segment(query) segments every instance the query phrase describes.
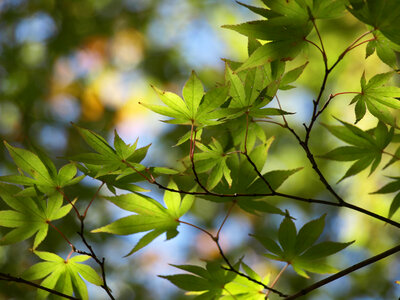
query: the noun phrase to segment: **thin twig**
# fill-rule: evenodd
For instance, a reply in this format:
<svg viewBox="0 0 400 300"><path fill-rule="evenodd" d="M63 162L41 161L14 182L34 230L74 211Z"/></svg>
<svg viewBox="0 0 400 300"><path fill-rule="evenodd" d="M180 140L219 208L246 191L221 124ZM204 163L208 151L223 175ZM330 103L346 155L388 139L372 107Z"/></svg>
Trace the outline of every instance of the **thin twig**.
<svg viewBox="0 0 400 300"><path fill-rule="evenodd" d="M249 111L246 111L246 127L245 131L244 146L244 154L248 155L247 154L247 143L248 135L249 119Z"/></svg>
<svg viewBox="0 0 400 300"><path fill-rule="evenodd" d="M376 40L376 37L366 40L363 41L353 46L349 49L349 51L352 50L357 47L361 45L369 42L372 41Z"/></svg>
<svg viewBox="0 0 400 300"><path fill-rule="evenodd" d="M231 271L242 277L244 277L247 279L264 287L264 289L268 290L280 296L281 297L288 297L285 294L273 288L272 288L258 280L254 279L246 274L241 272L238 270L236 270L230 262L229 260L224 253L220 244L218 241L215 241L221 256L224 260L228 266L228 268L223 268L226 270Z"/></svg>
<svg viewBox="0 0 400 300"><path fill-rule="evenodd" d="M308 39L304 37L303 40L311 44L316 47L323 56L324 58L324 53L322 49L317 44L310 40L308 40Z"/></svg>
<svg viewBox="0 0 400 300"><path fill-rule="evenodd" d="M59 233L64 240L69 244L73 251L76 249L75 247L64 234L64 233L53 224L52 223L50 220L47 220L46 223L48 224Z"/></svg>
<svg viewBox="0 0 400 300"><path fill-rule="evenodd" d="M81 216L78 210L72 201L71 201L60 187L57 187L56 190L62 195L64 199L68 201L71 206L72 206L75 211L78 218L81 218Z"/></svg>
<svg viewBox="0 0 400 300"><path fill-rule="evenodd" d="M359 37L351 44L341 53L336 61L328 70L330 73L344 57L350 50L354 49L353 46L364 37L369 34L374 32L377 29L373 29L363 34Z"/></svg>
<svg viewBox="0 0 400 300"><path fill-rule="evenodd" d="M221 256L225 262L228 266L228 268L222 267L225 269L233 272L240 276L244 277L253 282L264 287L264 289L271 290L271 292L275 293L280 296L282 297L286 297L288 296L279 291L275 289L271 288L260 281L257 280L252 278L244 273L243 273L238 270L236 270L225 254L219 242L219 236L215 236L208 231L194 224L187 222L179 220L176 220L179 222L195 228L208 235L215 243L218 249Z"/></svg>
<svg viewBox="0 0 400 300"><path fill-rule="evenodd" d="M294 294L284 299L287 300L291 300L296 299L307 294L312 291L321 287L329 283L347 275L357 270L369 265L378 261L394 254L400 251L400 245L397 246L392 248L388 250L370 258L365 260L335 274L313 284L308 287L303 289L295 294Z"/></svg>
<svg viewBox="0 0 400 300"><path fill-rule="evenodd" d="M223 227L231 213L233 208L236 204L236 200L235 198L232 202L231 206L230 207L221 224L218 230L216 235L216 239L219 240L220 234L221 231Z"/></svg>
<svg viewBox="0 0 400 300"><path fill-rule="evenodd" d="M279 126L283 128L287 128L286 127L285 125L278 122L277 122L270 120L257 119L253 119L253 122L262 122L274 124Z"/></svg>
<svg viewBox="0 0 400 300"><path fill-rule="evenodd" d="M342 93L331 94L328 99L323 106L318 112L316 115L316 118L318 118L320 114L322 114L326 108L327 108L330 103L332 99L339 95L350 94L362 94L359 92L340 92Z"/></svg>
<svg viewBox="0 0 400 300"><path fill-rule="evenodd" d="M2 273L0 273L0 280L5 281L22 283L48 292L55 295L66 298L67 299L75 300L79 300L81 299L71 296L65 294L52 289L50 289L30 281L24 279L19 277L15 277L8 274Z"/></svg>
<svg viewBox="0 0 400 300"><path fill-rule="evenodd" d="M323 41L317 26L314 18L311 19L311 20L315 29L321 45L321 51L323 58L326 69L327 67L327 55L324 46Z"/></svg>
<svg viewBox="0 0 400 300"><path fill-rule="evenodd" d="M270 285L271 288L273 288L276 284L284 272L288 267L290 264L291 263L286 263L275 278L273 282ZM270 293L269 289L266 294L265 299L268 299L268 297Z"/></svg>
<svg viewBox="0 0 400 300"><path fill-rule="evenodd" d="M214 236L208 231L194 224L180 220L177 221L180 223L185 224L192 227L197 229L197 230L201 231L206 234L212 239L214 240Z"/></svg>
<svg viewBox="0 0 400 300"><path fill-rule="evenodd" d="M81 224L80 231L78 233L81 238L82 242L83 242L89 251L89 253L87 252L77 250L76 252L79 253L88 255L94 259L99 266L100 266L102 275L103 283L101 286L106 292L110 298L110 299L115 300L115 299L112 294L111 289L108 287L106 279L105 264L105 259L104 257L100 260L96 254L95 254L94 250L90 244L87 241L84 235L84 220L80 219Z"/></svg>
<svg viewBox="0 0 400 300"><path fill-rule="evenodd" d="M204 191L205 193L210 194L216 194L208 190L206 186L202 184L199 177L195 167L194 158L194 150L196 146L196 130L193 130L194 125L192 123L191 135L191 139L190 158L192 171L195 178L195 180Z"/></svg>
<svg viewBox="0 0 400 300"><path fill-rule="evenodd" d="M85 210L83 215L82 216L83 220L86 217L88 210L90 207L92 203L97 196L101 189L105 183L103 182L102 182L98 189L96 191L89 203Z"/></svg>
<svg viewBox="0 0 400 300"><path fill-rule="evenodd" d="M258 169L256 165L252 160L248 154L246 153L248 152L244 152L243 155L245 155L245 156L248 161L253 167L253 168L257 174L260 179L265 183L273 195L275 192L272 186L271 185L265 178Z"/></svg>

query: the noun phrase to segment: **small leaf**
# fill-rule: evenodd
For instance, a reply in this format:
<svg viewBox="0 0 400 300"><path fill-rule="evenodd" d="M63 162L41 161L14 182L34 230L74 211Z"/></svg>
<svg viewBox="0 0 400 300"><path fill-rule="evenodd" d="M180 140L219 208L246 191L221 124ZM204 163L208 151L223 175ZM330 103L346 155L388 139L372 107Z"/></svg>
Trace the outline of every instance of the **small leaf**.
<svg viewBox="0 0 400 300"><path fill-rule="evenodd" d="M296 237L297 233L296 228L293 222L290 217L285 217L281 224L279 228L278 234L279 242L283 249L285 253L289 257L295 253L295 249Z"/></svg>
<svg viewBox="0 0 400 300"><path fill-rule="evenodd" d="M46 167L37 155L27 150L19 148L13 147L6 142L4 142L9 152L17 166L27 173L31 176L39 181L43 184L51 185L53 184L52 179Z"/></svg>
<svg viewBox="0 0 400 300"><path fill-rule="evenodd" d="M276 242L270 238L266 236L256 235L251 234L249 235L257 239L266 249L272 253L277 254L275 255L281 256L283 255L283 251L282 250Z"/></svg>
<svg viewBox="0 0 400 300"><path fill-rule="evenodd" d="M83 128L80 127L74 124L73 124L83 138L92 149L105 156L106 157L111 157L109 158L115 157L115 150L109 145L105 139L96 133L90 130Z"/></svg>
<svg viewBox="0 0 400 300"><path fill-rule="evenodd" d="M298 234L296 238L295 248L297 254L300 254L315 243L318 238L322 233L325 225L325 215L324 215L319 218L315 220L311 221L307 223L300 229Z"/></svg>
<svg viewBox="0 0 400 300"><path fill-rule="evenodd" d="M191 113L192 118L194 118L197 112L197 110L199 106L204 93L204 91L203 86L201 82L194 71L192 71L191 75L185 85L183 89L183 96L185 100L186 104L189 109Z"/></svg>
<svg viewBox="0 0 400 300"><path fill-rule="evenodd" d="M388 215L389 219L390 218L394 215L400 206L400 193L398 193L394 198L391 203Z"/></svg>
<svg viewBox="0 0 400 300"><path fill-rule="evenodd" d="M302 259L307 260L316 260L333 254L342 250L352 244L355 241L353 241L348 243L328 242L323 242L315 245L310 248L302 255L301 256Z"/></svg>

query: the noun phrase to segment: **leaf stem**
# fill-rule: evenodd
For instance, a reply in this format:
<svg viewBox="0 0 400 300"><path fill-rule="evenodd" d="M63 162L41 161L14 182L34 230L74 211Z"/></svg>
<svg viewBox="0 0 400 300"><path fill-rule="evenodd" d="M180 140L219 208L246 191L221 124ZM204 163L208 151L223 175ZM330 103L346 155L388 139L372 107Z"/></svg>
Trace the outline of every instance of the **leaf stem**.
<svg viewBox="0 0 400 300"><path fill-rule="evenodd" d="M64 199L66 199L73 208L75 211L79 219L80 217L81 219L81 216L78 210L74 204L67 196L63 190L59 187L57 187L56 190L62 195Z"/></svg>
<svg viewBox="0 0 400 300"><path fill-rule="evenodd" d="M327 67L327 57L323 42L323 41L317 26L316 27L316 22L314 18L311 18L311 20L315 29L321 45L321 51L323 58L325 66L326 69Z"/></svg>
<svg viewBox="0 0 400 300"><path fill-rule="evenodd" d="M215 238L218 240L219 240L221 229L222 231L222 228L226 222L232 211L232 210L236 204L237 202L235 198L232 202L232 203L230 207L221 224L218 230Z"/></svg>
<svg viewBox="0 0 400 300"><path fill-rule="evenodd" d="M210 238L214 240L214 236L208 231L194 224L180 220L176 220L180 223L185 224L192 227L197 229L208 235Z"/></svg>
<svg viewBox="0 0 400 300"><path fill-rule="evenodd" d="M85 210L83 215L81 216L84 220L87 214L88 210L90 207L92 203L97 196L101 189L105 183L106 182L102 182L98 189L96 191L89 203Z"/></svg>
<svg viewBox="0 0 400 300"><path fill-rule="evenodd" d="M275 278L273 282L270 285L271 288L273 288L276 284L286 269L287 269L290 264L291 263L286 263ZM268 290L266 294L265 299L268 299L269 293L270 295L270 290Z"/></svg>
<svg viewBox="0 0 400 300"><path fill-rule="evenodd" d="M76 248L75 247L63 233L63 232L54 225L50 220L46 220L47 225L48 224L61 235L61 236L69 245L72 248L73 252Z"/></svg>

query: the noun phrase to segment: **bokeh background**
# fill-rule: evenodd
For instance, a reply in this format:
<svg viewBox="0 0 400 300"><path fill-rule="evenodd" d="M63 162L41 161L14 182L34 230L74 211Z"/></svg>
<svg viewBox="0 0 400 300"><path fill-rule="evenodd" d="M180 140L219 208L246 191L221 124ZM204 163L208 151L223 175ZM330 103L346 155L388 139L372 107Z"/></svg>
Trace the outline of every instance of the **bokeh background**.
<svg viewBox="0 0 400 300"><path fill-rule="evenodd" d="M112 141L114 128L126 142L133 143L139 136L139 145L152 144L145 164L173 167L188 150L188 145L171 148L187 129L159 122L160 117L141 107L137 102L159 103L149 84L178 93L192 70L196 70L206 89L223 80L224 58L240 61L247 57L247 39L234 32L222 29L220 25L241 23L258 17L231 0L0 0L0 136L14 146L27 147L32 144L45 150L59 167L67 162L63 157L85 151L87 147L69 122L94 130ZM109 283L117 299L191 299L158 275L177 272L170 264L203 264L203 260L218 259L218 251L208 237L191 228L180 226L178 238L166 242L160 238L134 255L124 258L140 236L116 237L100 234L88 236L98 253L106 257ZM351 211L333 209L322 206L301 205L285 199L273 199L281 209L289 209L299 227L309 220L328 212L324 238L356 242L342 253L331 258L329 262L341 269L393 246L398 240L398 233L389 226ZM346 299L365 300L398 298L400 289L394 280L400 280L399 259L394 256L328 285L304 298L317 300ZM222 231L222 246L233 260L245 255L244 260L263 276L270 274L273 278L282 266L263 257L264 250L247 234L267 232L274 235L282 218L270 215L255 216L236 209ZM286 182L281 189L293 194L329 199L295 140L280 128L265 125L267 135L276 137L264 170L304 167L302 171ZM313 47L288 64L288 68L296 67L309 60L309 64L294 90L278 93L285 110L298 112L288 119L300 132L311 114L312 100L316 95L323 76L323 66L320 54ZM389 170L369 175L365 172L334 187L349 201L380 214L387 214L393 195L368 195L386 183L385 175L395 175L399 167L395 165ZM358 91L361 74L365 70L368 77L389 69L374 55L365 61L365 47L359 47L351 52L336 69L326 92ZM331 64L352 41L367 29L347 13L343 18L319 23ZM38 260L29 250L30 241L11 246L0 246L0 270L16 276ZM219 227L227 208L198 198L187 220L210 229ZM123 211L98 198L89 211L86 228L96 228L124 215ZM354 108L348 105L351 97L337 97L321 121L335 125L334 116L354 123ZM29 287L0 281L0 299L34 299L35 290ZM294 292L323 277L316 275L304 280L289 269L276 287L282 291ZM318 124L313 132L312 148L315 154L322 154L340 143ZM83 208L100 183L86 178L81 184L67 191L71 197L78 197ZM66 256L70 249L57 233L51 232L40 248ZM318 160L332 185L342 176L348 165ZM72 215L55 224L79 246L76 234L79 225ZM0 175L15 173L16 169L2 144L0 150ZM102 290L88 284L93 299L108 299ZM377 121L370 116L359 123L362 128L374 127ZM162 200L160 192L154 189L152 196ZM261 1L243 1L249 4L260 5ZM8 230L0 227L0 236ZM1 201L0 209L7 209Z"/></svg>

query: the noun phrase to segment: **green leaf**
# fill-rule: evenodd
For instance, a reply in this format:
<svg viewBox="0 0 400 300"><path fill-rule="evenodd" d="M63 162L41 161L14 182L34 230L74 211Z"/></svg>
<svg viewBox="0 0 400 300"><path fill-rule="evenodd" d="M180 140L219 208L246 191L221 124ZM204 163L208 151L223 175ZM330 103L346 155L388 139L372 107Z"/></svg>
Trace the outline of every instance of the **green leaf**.
<svg viewBox="0 0 400 300"><path fill-rule="evenodd" d="M119 136L116 130L114 132L114 147L117 153L121 159L126 159L132 155L135 151L137 146L138 140L138 138L133 145L127 145Z"/></svg>
<svg viewBox="0 0 400 300"><path fill-rule="evenodd" d="M256 235L251 234L249 235L257 239L266 249L272 253L276 254L278 256L282 256L283 254L283 252L279 245L273 240L270 238L266 236Z"/></svg>
<svg viewBox="0 0 400 300"><path fill-rule="evenodd" d="M103 284L102 280L96 272L89 265L80 264L80 262L85 261L91 257L84 255L80 255L73 257L69 260L65 260L57 255L49 252L34 251L34 253L47 262L40 262L32 266L23 273L21 277L27 280L35 280L45 278L42 282L41 286L49 288L71 296L73 295L73 291L75 290L83 300L88 300L88 294L86 285L80 277L79 274L86 280L94 284L99 286ZM44 299L50 294L46 291L38 289L37 294L37 299Z"/></svg>
<svg viewBox="0 0 400 300"><path fill-rule="evenodd" d="M228 65L226 65L225 78L226 82L230 82L230 88L229 92L233 99L234 106L231 107L246 107L247 103L246 102L246 96L244 88L243 83L237 74L232 71Z"/></svg>
<svg viewBox="0 0 400 300"><path fill-rule="evenodd" d="M205 279L200 277L187 274L178 274L176 275L171 275L167 276L159 275L159 277L169 280L172 284L176 285L177 287L187 291L204 291L209 289L210 287L210 283Z"/></svg>
<svg viewBox="0 0 400 300"><path fill-rule="evenodd" d="M256 49L248 59L244 62L240 68L236 70L238 72L251 68L264 65L269 62L276 60L286 61L287 60L293 60L300 52L306 44L302 39L290 39L278 41L269 42Z"/></svg>
<svg viewBox="0 0 400 300"><path fill-rule="evenodd" d="M37 179L40 184L49 185L49 186L53 185L53 181L46 167L37 155L27 150L19 148L13 147L6 142L4 142L9 152L17 166L25 172L34 178Z"/></svg>
<svg viewBox="0 0 400 300"><path fill-rule="evenodd" d="M134 247L125 257L129 256L134 253L138 251L146 246L163 233L164 233L164 231L155 229L155 230L149 232L142 237Z"/></svg>
<svg viewBox="0 0 400 300"><path fill-rule="evenodd" d="M114 149L109 145L105 139L96 133L90 130L74 125L75 127L86 142L91 148L106 157L112 158L115 157L116 153Z"/></svg>
<svg viewBox="0 0 400 300"><path fill-rule="evenodd" d="M280 88L282 86L285 86L297 80L303 72L305 68L308 64L308 62L307 62L301 66L289 71L290 72L285 73L281 80L280 84Z"/></svg>
<svg viewBox="0 0 400 300"><path fill-rule="evenodd" d="M371 25L374 29L378 29L382 34L390 40L399 45L400 45L400 26L397 21L400 17L400 13L398 9L398 1L389 1L367 0L363 1L355 0L348 0L350 5L346 7L353 15L364 23Z"/></svg>
<svg viewBox="0 0 400 300"><path fill-rule="evenodd" d="M175 110L170 107L166 106L156 105L149 104L141 102L138 103L140 104L156 113L169 117L181 120L187 120L187 114L180 111Z"/></svg>
<svg viewBox="0 0 400 300"><path fill-rule="evenodd" d="M71 267L73 272L77 272L86 280L91 283L95 285L100 286L103 284L103 281L94 269L90 266L78 263L76 263L80 261L76 258L79 256L75 256L69 260L70 264L70 268Z"/></svg>
<svg viewBox="0 0 400 300"><path fill-rule="evenodd" d="M322 242L313 246L304 252L305 253L300 256L304 260L316 260L336 253L342 250L352 244L355 241L353 241L348 243L328 242Z"/></svg>
<svg viewBox="0 0 400 300"><path fill-rule="evenodd" d="M393 199L389 209L388 217L391 218L396 212L399 209L400 205L400 193L398 193Z"/></svg>
<svg viewBox="0 0 400 300"><path fill-rule="evenodd" d="M354 98L351 103L356 103L356 122L362 119L365 114L365 105L371 113L380 120L392 126L396 127L396 121L389 108L400 109L400 102L397 97L400 97L400 88L392 86L382 86L393 76L394 72L389 72L387 73L378 74L371 78L367 84L362 84L362 88L361 93Z"/></svg>
<svg viewBox="0 0 400 300"><path fill-rule="evenodd" d="M369 149L360 148L356 147L348 146L342 146L344 147L339 147L319 157L321 157L327 159L338 161L352 161L363 158L366 156L370 156L371 152Z"/></svg>
<svg viewBox="0 0 400 300"><path fill-rule="evenodd" d="M190 111L185 103L182 98L181 98L177 95L173 93L165 91L163 91L153 86L152 87L155 91L163 103L169 107L177 112L181 113L183 115L188 119L192 118L191 117Z"/></svg>
<svg viewBox="0 0 400 300"><path fill-rule="evenodd" d="M235 1L239 4L247 8L253 12L262 16L268 19L268 18L275 17L279 16L280 15L276 13L271 10L265 8L259 7L254 6L250 5L237 1Z"/></svg>
<svg viewBox="0 0 400 300"><path fill-rule="evenodd" d="M131 215L117 220L110 224L91 231L95 233L103 232L121 235L128 235L141 232L145 232L157 228L168 228L174 226L176 222L166 217L160 217L145 215Z"/></svg>
<svg viewBox="0 0 400 300"><path fill-rule="evenodd" d="M385 37L381 32L377 31L376 30L373 34L376 39L368 43L368 45L372 44L371 45L370 47L374 47L378 56L383 62L389 66L394 69L398 69L398 65L396 53L400 51L400 46L394 43Z"/></svg>
<svg viewBox="0 0 400 300"><path fill-rule="evenodd" d="M64 166L59 170L57 178L59 180L57 180L60 187L63 187L70 184L75 175L76 175L77 171L76 165L73 163L71 163Z"/></svg>
<svg viewBox="0 0 400 300"><path fill-rule="evenodd" d="M284 251L284 255L288 257L291 257L295 252L296 235L297 235L295 224L293 222L290 217L286 216L282 222L279 228L278 235L279 242L282 247Z"/></svg>
<svg viewBox="0 0 400 300"><path fill-rule="evenodd" d="M158 236L166 232L168 240L177 235L178 218L182 216L191 206L195 196L189 195L185 196L181 202L181 196L177 193L166 191L164 198L167 208L164 207L154 199L135 193L121 195L113 197L103 197L112 202L121 208L129 211L137 213L117 220L105 226L96 229L91 231L96 233L103 232L121 235L127 235L149 231L151 231L142 237L136 245L126 256L130 255L146 246ZM169 188L173 189L177 188L176 184L171 181Z"/></svg>
<svg viewBox="0 0 400 300"><path fill-rule="evenodd" d="M181 201L181 197L179 193L173 192L166 190L164 194L164 202L166 205L168 210L171 214L173 216L177 218L179 218L179 212ZM178 190L178 188L176 184L171 180L167 187L171 189Z"/></svg>
<svg viewBox="0 0 400 300"><path fill-rule="evenodd" d="M315 220L313 220L307 223L300 229L298 234L296 238L295 246L296 254L300 254L306 250L308 248L314 244L322 233L325 225L325 216L327 215L324 215L319 218Z"/></svg>
<svg viewBox="0 0 400 300"><path fill-rule="evenodd" d="M297 172L303 168L296 168L298 169L286 170L276 170L265 173L263 176L272 187L276 191L289 177ZM258 177L248 188L248 190L250 190L255 193L266 193L271 192L264 182L264 181L259 178Z"/></svg>
<svg viewBox="0 0 400 300"><path fill-rule="evenodd" d="M197 110L199 106L204 93L204 90L201 82L194 71L192 71L191 75L185 85L182 92L187 106L188 107L192 117L194 118L197 112Z"/></svg>
<svg viewBox="0 0 400 300"><path fill-rule="evenodd" d="M16 196L16 195L21 189L15 186L0 183L0 196L13 210L6 210L0 211L0 226L15 228L9 232L0 239L0 245L6 245L16 243L27 239L36 234L36 237L34 241L33 248L37 248L47 235L48 227L48 222L61 218L71 210L72 206L68 204L65 208L62 205L62 200L61 196L56 194L48 199L47 204L45 199L34 197L35 198ZM61 210L65 214L63 215L58 214Z"/></svg>
<svg viewBox="0 0 400 300"><path fill-rule="evenodd" d="M312 1L313 5L311 9L311 13L315 20L316 19L322 19L337 18L342 16L345 9L345 1L343 0L319 0L317 1Z"/></svg>
<svg viewBox="0 0 400 300"><path fill-rule="evenodd" d="M188 265L174 266L177 267L193 274L182 274L163 276L165 275L159 275L159 277L164 278L168 280L175 285L180 288L187 291L206 291L206 293L202 293L201 299L217 299L222 293L226 284L230 282L236 278L236 274L232 272L222 269L218 263L208 261L205 269L197 266Z"/></svg>
<svg viewBox="0 0 400 300"><path fill-rule="evenodd" d="M358 160L350 167L342 178L338 180L337 184L338 183L346 178L354 175L358 173L359 173L365 169L374 161L375 157L373 156L368 156Z"/></svg>
<svg viewBox="0 0 400 300"><path fill-rule="evenodd" d="M238 205L244 210L251 213L256 214L259 212L274 214L286 215L283 211L276 207L270 204L265 201L256 201L248 199L239 199L238 201Z"/></svg>

